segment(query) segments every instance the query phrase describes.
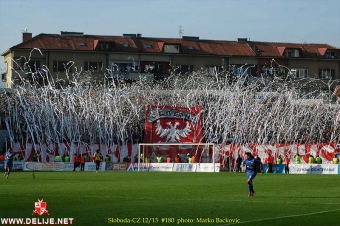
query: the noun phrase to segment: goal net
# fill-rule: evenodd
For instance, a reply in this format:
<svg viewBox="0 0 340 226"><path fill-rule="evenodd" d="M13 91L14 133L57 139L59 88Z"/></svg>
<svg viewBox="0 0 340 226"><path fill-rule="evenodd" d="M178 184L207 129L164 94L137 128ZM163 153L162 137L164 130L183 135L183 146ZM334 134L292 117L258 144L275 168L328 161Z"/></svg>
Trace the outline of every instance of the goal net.
<svg viewBox="0 0 340 226"><path fill-rule="evenodd" d="M215 163L214 152L214 143L140 143L138 147L138 163L157 163L159 162L166 163ZM160 162L158 158L156 157L161 158ZM188 159L191 158L191 160Z"/></svg>

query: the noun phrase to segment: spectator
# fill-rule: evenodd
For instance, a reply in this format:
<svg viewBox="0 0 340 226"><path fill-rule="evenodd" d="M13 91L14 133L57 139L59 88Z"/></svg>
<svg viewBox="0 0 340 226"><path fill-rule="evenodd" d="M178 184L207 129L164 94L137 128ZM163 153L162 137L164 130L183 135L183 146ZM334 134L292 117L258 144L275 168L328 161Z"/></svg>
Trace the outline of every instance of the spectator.
<svg viewBox="0 0 340 226"><path fill-rule="evenodd" d="M85 156L87 155L81 155L80 160L80 168L81 166L80 170L83 171L84 171L84 168L86 159Z"/></svg>
<svg viewBox="0 0 340 226"><path fill-rule="evenodd" d="M66 154L65 158L65 162L70 162L70 158L68 154Z"/></svg>
<svg viewBox="0 0 340 226"><path fill-rule="evenodd" d="M192 158L192 163L196 163L196 155L193 155Z"/></svg>
<svg viewBox="0 0 340 226"><path fill-rule="evenodd" d="M74 166L74 170L73 170L74 172L76 168L79 167L79 160L77 154L75 153L72 160L73 160Z"/></svg>
<svg viewBox="0 0 340 226"><path fill-rule="evenodd" d="M336 155L334 155L333 160L333 164L339 164L339 160Z"/></svg>
<svg viewBox="0 0 340 226"><path fill-rule="evenodd" d="M101 160L100 154L101 155L99 152L99 150L98 150L94 153L93 157L94 155L95 166L96 164L96 172L98 172L100 166Z"/></svg>
<svg viewBox="0 0 340 226"><path fill-rule="evenodd" d="M317 154L316 153L315 163L320 164L322 164L322 160L320 156Z"/></svg>
<svg viewBox="0 0 340 226"><path fill-rule="evenodd" d="M175 162L177 163L181 163L181 159L178 153L177 156L175 158Z"/></svg>
<svg viewBox="0 0 340 226"><path fill-rule="evenodd" d="M239 154L236 160L236 172L241 172L241 170L242 158L240 156Z"/></svg>
<svg viewBox="0 0 340 226"><path fill-rule="evenodd" d="M162 156L159 154L157 157L157 163L162 163Z"/></svg>
<svg viewBox="0 0 340 226"><path fill-rule="evenodd" d="M261 172L262 171L261 166L262 165L263 167L262 163L261 158L257 155L255 159L262 164L257 164L256 166L257 170L256 168L257 172Z"/></svg>
<svg viewBox="0 0 340 226"><path fill-rule="evenodd" d="M58 153L55 157L55 162L60 162L61 160L60 155Z"/></svg>
<svg viewBox="0 0 340 226"><path fill-rule="evenodd" d="M285 174L289 174L289 167L290 159L287 154L284 159L285 169Z"/></svg>
<svg viewBox="0 0 340 226"><path fill-rule="evenodd" d="M276 160L276 164L282 164L283 161L281 156L280 154Z"/></svg>
<svg viewBox="0 0 340 226"><path fill-rule="evenodd" d="M35 152L33 157L33 161L36 162L38 162L38 156L36 152Z"/></svg>
<svg viewBox="0 0 340 226"><path fill-rule="evenodd" d="M129 162L129 158L127 154L123 159L123 162Z"/></svg>
<svg viewBox="0 0 340 226"><path fill-rule="evenodd" d="M192 159L191 155L188 155L188 163L192 163Z"/></svg>
<svg viewBox="0 0 340 226"><path fill-rule="evenodd" d="M296 164L300 164L301 162L301 158L299 154L298 153L293 157L295 158L295 162Z"/></svg>
<svg viewBox="0 0 340 226"><path fill-rule="evenodd" d="M268 173L273 173L273 169L272 167L273 165L274 159L271 155L271 153L268 153L267 161L268 167Z"/></svg>

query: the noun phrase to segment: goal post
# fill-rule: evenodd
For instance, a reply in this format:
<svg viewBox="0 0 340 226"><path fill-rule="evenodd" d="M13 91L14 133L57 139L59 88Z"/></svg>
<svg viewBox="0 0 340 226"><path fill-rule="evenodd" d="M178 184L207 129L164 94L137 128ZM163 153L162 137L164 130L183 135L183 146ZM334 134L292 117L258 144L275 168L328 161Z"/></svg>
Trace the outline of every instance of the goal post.
<svg viewBox="0 0 340 226"><path fill-rule="evenodd" d="M215 163L215 144L211 143L138 143L138 171L141 171L141 166L145 166L145 164L153 163L157 163L157 157L160 157L162 163L167 163L169 160L167 160L170 156L170 162L173 163L188 163L189 156L193 162L191 163Z"/></svg>

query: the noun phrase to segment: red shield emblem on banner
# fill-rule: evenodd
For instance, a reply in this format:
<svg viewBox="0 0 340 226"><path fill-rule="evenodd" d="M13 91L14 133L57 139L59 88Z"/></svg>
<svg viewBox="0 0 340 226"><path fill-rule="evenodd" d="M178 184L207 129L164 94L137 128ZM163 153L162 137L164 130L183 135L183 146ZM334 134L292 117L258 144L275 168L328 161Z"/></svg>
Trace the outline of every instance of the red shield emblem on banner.
<svg viewBox="0 0 340 226"><path fill-rule="evenodd" d="M186 107L160 106L148 106L146 113L146 117L144 142L149 143L199 143L202 138L202 130L201 115L202 107L184 108Z"/></svg>
<svg viewBox="0 0 340 226"><path fill-rule="evenodd" d="M49 213L47 209L47 203L45 202L42 201L44 200L38 200L38 202L35 202L35 209L32 214L32 215L36 214L40 215L40 216L45 214L49 215Z"/></svg>

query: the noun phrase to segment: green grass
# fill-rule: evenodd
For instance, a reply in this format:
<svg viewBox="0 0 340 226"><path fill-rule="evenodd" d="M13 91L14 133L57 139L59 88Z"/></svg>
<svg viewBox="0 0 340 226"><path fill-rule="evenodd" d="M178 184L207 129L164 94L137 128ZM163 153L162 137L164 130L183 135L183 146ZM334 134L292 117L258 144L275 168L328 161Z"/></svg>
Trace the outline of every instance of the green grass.
<svg viewBox="0 0 340 226"><path fill-rule="evenodd" d="M49 218L74 218L74 225L147 225L146 218L155 218L150 221L158 220L158 224L151 221L150 225L177 225L179 218L189 219L195 223L185 223L181 225L231 225L216 222L216 218L238 219L241 225L334 225L338 224L338 217L340 213L340 180L339 175L308 175L258 174L254 181L255 197L247 198L246 174L242 173L199 173L133 172L35 172L35 180L30 172L12 172L8 181L2 176L0 184L1 205L0 212L0 218ZM32 216L32 212L35 208L33 204L39 200L45 200L50 215L40 216L36 215ZM137 224L129 223L108 223L109 218L117 219L134 218L140 218L144 223ZM198 223L196 218L213 219L215 223ZM161 223L162 218L174 218L174 223Z"/></svg>

